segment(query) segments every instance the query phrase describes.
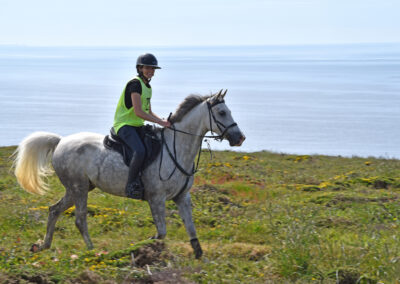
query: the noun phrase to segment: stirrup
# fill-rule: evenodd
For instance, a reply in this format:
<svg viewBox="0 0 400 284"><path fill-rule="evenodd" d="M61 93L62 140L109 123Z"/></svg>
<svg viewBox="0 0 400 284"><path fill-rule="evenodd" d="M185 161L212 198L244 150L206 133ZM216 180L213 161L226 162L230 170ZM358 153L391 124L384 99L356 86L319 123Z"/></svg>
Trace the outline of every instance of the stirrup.
<svg viewBox="0 0 400 284"><path fill-rule="evenodd" d="M127 197L134 199L144 200L144 190L143 186L140 181L134 181L126 185L125 192Z"/></svg>

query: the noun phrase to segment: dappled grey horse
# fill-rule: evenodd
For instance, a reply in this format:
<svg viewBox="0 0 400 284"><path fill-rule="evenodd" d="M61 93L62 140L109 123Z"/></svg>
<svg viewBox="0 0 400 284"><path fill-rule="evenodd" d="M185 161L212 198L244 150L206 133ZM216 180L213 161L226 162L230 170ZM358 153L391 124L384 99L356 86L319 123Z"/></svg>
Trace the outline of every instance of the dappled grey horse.
<svg viewBox="0 0 400 284"><path fill-rule="evenodd" d="M52 173L50 162L59 179L66 189L65 196L54 205L50 206L46 234L44 241L38 248L39 250L50 248L57 220L62 212L75 205L75 223L89 249L93 248L87 226L87 206L88 192L96 187L108 193L126 198L125 187L128 176L128 169L119 153L106 149L103 145L104 135L92 133L80 133L64 137L45 132L35 132L23 140L16 150L15 167L15 174L20 185L28 192L42 194L49 189L44 178ZM198 150L201 146L203 136L209 131L217 133L219 138L228 140L231 146L240 146L245 138L237 125L233 120L231 113L224 101L225 94L221 91L217 94L203 97L191 95L184 100L170 118L172 128L159 129L157 135L164 140L161 152L153 163L143 171L142 178L145 190L144 198L149 203L154 221L158 232L153 238L161 239L166 236L165 207L166 200L172 200L176 203L193 247L196 258L201 257L202 253L192 218L190 189L193 183L194 161ZM172 150L176 145L176 154ZM172 175L172 170L178 168Z"/></svg>

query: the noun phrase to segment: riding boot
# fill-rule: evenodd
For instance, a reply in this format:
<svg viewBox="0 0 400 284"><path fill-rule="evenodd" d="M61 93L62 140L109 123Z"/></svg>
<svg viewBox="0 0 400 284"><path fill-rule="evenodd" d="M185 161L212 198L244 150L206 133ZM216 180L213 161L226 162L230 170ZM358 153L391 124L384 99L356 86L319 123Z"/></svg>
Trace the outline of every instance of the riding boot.
<svg viewBox="0 0 400 284"><path fill-rule="evenodd" d="M128 180L125 190L127 197L135 199L139 199L143 200L144 196L144 188L140 178L139 175L142 165L142 161L135 159L135 154L134 154L130 163L129 171Z"/></svg>

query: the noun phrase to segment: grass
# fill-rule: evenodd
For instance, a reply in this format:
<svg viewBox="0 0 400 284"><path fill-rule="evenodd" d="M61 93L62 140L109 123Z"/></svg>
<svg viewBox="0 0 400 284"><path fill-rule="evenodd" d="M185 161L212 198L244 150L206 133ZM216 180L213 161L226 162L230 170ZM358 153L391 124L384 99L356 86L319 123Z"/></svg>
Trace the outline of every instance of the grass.
<svg viewBox="0 0 400 284"><path fill-rule="evenodd" d="M58 221L52 248L35 254L29 251L31 244L45 236L48 207L64 195L64 190L55 176L49 179L52 191L43 196L35 196L20 189L10 169L12 162L9 158L15 147L2 147L0 154L0 282L72 283L127 282L152 283L160 280L182 283L400 283L400 180L399 175L400 161L387 159L291 155L262 152L255 153L215 152L213 161L204 154L192 191L193 215L204 254L202 260L195 260L184 227L173 202L167 202L167 237L163 242L145 241L156 232L147 203L107 195L96 189L89 194L88 227L96 249L88 251L74 223L73 209L67 210Z"/></svg>

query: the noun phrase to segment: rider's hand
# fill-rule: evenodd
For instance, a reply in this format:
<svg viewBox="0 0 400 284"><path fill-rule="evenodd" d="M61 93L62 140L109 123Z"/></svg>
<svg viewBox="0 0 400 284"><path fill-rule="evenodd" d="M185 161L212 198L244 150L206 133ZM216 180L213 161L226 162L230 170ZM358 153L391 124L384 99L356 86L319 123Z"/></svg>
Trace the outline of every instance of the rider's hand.
<svg viewBox="0 0 400 284"><path fill-rule="evenodd" d="M161 120L159 124L160 125L164 127L170 127L171 125L171 123L169 121L165 120Z"/></svg>

